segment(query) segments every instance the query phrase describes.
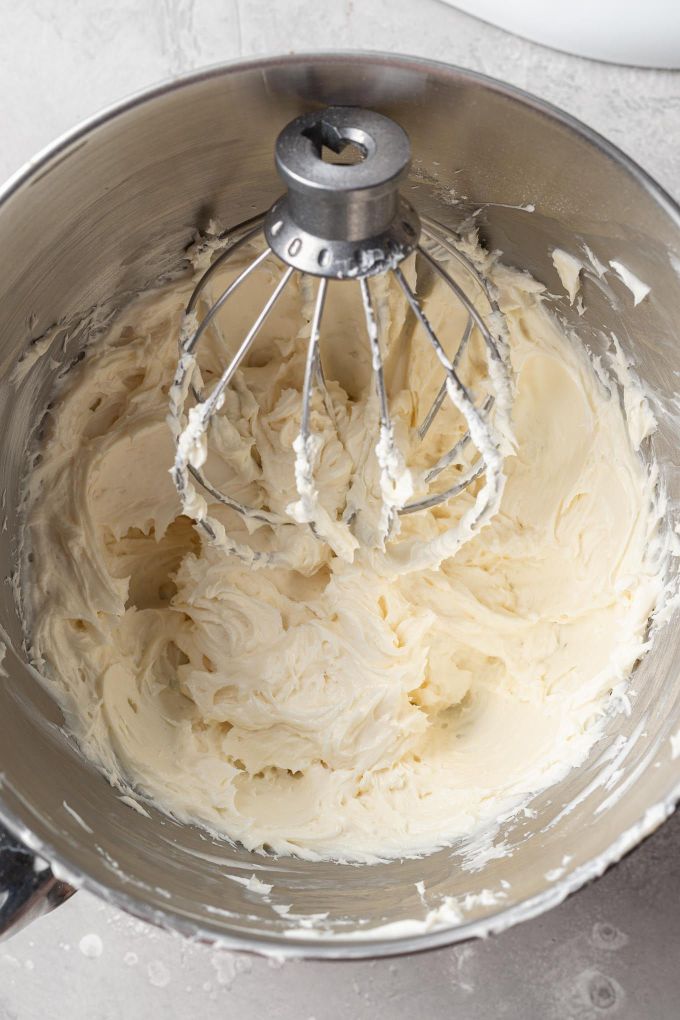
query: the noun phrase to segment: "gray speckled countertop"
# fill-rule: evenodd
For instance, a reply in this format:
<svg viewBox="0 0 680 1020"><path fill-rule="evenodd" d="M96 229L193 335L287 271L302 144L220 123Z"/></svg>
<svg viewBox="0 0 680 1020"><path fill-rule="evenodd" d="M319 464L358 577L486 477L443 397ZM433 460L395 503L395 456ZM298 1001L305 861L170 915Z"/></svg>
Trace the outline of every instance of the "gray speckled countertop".
<svg viewBox="0 0 680 1020"><path fill-rule="evenodd" d="M601 1015L626 1020L675 1020L680 1014L680 853L680 815L676 815L654 836L600 880L548 914L488 940L408 958L355 964L279 963L212 950L152 929L81 892L57 911L0 946L0 1020L86 1020L199 1017L282 1020L389 1020L417 1016L474 1020L597 1020ZM23 0L0 0L0 179L63 131L129 92L200 66L253 54L343 48L382 49L422 55L479 70L539 94L590 124L627 151L676 196L680 196L680 74L615 67L565 56L508 35L431 0Z"/></svg>

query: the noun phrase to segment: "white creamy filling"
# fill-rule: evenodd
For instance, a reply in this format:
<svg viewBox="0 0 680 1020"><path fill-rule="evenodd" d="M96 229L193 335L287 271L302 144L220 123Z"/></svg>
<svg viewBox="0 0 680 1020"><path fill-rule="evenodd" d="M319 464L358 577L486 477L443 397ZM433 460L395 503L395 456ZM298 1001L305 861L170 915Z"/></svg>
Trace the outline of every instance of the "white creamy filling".
<svg viewBox="0 0 680 1020"><path fill-rule="evenodd" d="M446 506L401 518L398 537L381 552L386 456L375 457L380 428L362 314L354 283L330 287L321 351L334 421L316 393L311 416L318 504L334 528L344 510L360 543L350 558L339 557L304 524L271 525L232 512L201 491L196 497L234 542L257 553L284 553L283 565L253 567L199 538L192 521L183 515L168 470L174 459L173 440L165 420L188 284L147 294L122 314L108 336L73 372L53 412L53 426L30 484L31 642L83 750L115 783L124 780L180 819L198 821L254 849L365 861L429 851L473 830L564 775L584 759L600 731L611 697L645 649L646 623L662 592L665 557L654 494L655 473L646 469L631 438L617 388L604 385L582 349L563 334L542 306L539 284L498 264L488 268L506 318L517 389L513 414L516 449L505 456L506 483L498 513L436 570L418 567L416 550L472 516L484 479ZM309 322L309 297L291 285L265 328L248 366L239 371L211 430L205 474L234 499L285 517L290 506L307 513L295 487L295 448ZM415 480L441 459L466 427L448 401L419 451L413 438L442 381L442 368L407 323L395 292L376 283L383 354L395 439ZM279 277L268 267L207 335L198 357L203 380L217 378L227 358ZM426 313L452 355L467 318L443 288L433 287ZM480 404L484 397L481 338L475 337L468 361Z"/></svg>

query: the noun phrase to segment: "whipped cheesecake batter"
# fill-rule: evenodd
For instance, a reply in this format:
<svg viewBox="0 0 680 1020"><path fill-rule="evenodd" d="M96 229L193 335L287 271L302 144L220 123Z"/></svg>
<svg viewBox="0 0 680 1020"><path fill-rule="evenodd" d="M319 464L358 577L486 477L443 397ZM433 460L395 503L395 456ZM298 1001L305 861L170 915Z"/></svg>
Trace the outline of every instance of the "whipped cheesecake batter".
<svg viewBox="0 0 680 1020"><path fill-rule="evenodd" d="M172 285L138 298L74 370L56 400L41 462L30 479L27 543L33 555L25 586L30 646L82 749L115 782L183 820L197 822L244 845L314 858L365 861L428 852L470 832L559 779L588 755L645 645L648 620L662 593L664 562L653 470L644 465L638 447L653 422L633 393L623 402L618 388L546 311L539 283L489 260L487 267L507 323L516 394L504 462L505 486L498 514L440 564L424 564L409 552L453 526L473 503L481 481L445 506L403 518L400 531L383 552L376 538L380 512L376 409L361 310L350 284L332 285L321 352L334 412L329 416L317 392L311 422L320 447L317 481L322 505L334 522L348 501L357 508L352 541L332 548L295 520L295 441L313 292L297 284L288 290L230 391L211 433L206 475L229 495L280 516L283 524L244 519L200 492L227 533L252 550L275 553L274 565L249 564L200 539L191 517L184 515L169 474L175 450L166 418L182 314L192 284ZM463 429L456 411L446 405L422 447L415 433L441 383L441 370L390 287L374 280L391 406L402 451L413 470L435 462ZM269 265L225 311L203 346L200 362L204 382L216 376L279 276ZM446 290L433 285L425 310L451 351L466 319ZM478 337L470 349L468 369L483 376Z"/></svg>

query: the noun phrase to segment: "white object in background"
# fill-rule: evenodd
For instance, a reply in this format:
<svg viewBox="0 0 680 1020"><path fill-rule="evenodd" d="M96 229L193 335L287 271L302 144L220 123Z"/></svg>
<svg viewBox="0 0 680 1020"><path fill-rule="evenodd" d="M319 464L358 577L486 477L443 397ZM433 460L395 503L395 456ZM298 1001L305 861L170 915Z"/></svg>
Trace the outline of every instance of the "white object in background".
<svg viewBox="0 0 680 1020"><path fill-rule="evenodd" d="M444 0L453 6L515 34L556 49L584 57L616 63L655 68L680 69L680 0L572 0L562 3L541 0Z"/></svg>

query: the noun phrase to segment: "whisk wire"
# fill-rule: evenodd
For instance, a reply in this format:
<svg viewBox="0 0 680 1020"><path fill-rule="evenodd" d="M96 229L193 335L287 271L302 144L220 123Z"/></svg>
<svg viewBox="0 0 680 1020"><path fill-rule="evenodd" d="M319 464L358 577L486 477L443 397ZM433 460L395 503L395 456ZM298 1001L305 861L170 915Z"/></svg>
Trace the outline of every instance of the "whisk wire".
<svg viewBox="0 0 680 1020"><path fill-rule="evenodd" d="M442 492L406 505L399 511L401 515L406 515L434 507L461 493L485 473L486 465L480 457L475 464L466 472L460 476L458 481L448 489Z"/></svg>
<svg viewBox="0 0 680 1020"><path fill-rule="evenodd" d="M446 380L445 378L428 412L418 430L420 440L424 439L446 398ZM466 326L453 360L453 367L457 370L472 333L473 323L471 316L468 316Z"/></svg>
<svg viewBox="0 0 680 1020"><path fill-rule="evenodd" d="M467 310L469 315L480 332L486 345L490 357L497 361L502 359L496 342L479 312L464 290L451 276L447 271L426 249L419 245L417 250L440 277L451 289Z"/></svg>
<svg viewBox="0 0 680 1020"><path fill-rule="evenodd" d="M384 372L377 321L367 279L361 279L359 283L361 291L371 355L372 368L379 405L380 423L382 429L392 430L392 425L384 378Z"/></svg>
<svg viewBox="0 0 680 1020"><path fill-rule="evenodd" d="M448 452L441 457L433 467L429 469L425 475L425 479L426 483L430 483L443 471L450 466L458 461L460 456L471 441L471 437L468 430L455 444ZM486 414L491 410L494 402L493 396L489 395L482 406L482 412ZM444 384L446 394L446 381Z"/></svg>
<svg viewBox="0 0 680 1020"><path fill-rule="evenodd" d="M359 280L371 355L371 364L379 407L380 429L379 439L375 451L380 471L380 484L382 500L382 510L378 529L380 540L383 544L393 527L396 515L413 493L413 485L411 475L396 444L385 383L378 324L367 278L363 278Z"/></svg>
<svg viewBox="0 0 680 1020"><path fill-rule="evenodd" d="M187 305L187 313L194 311L200 295L210 281L227 259L231 257L240 249L256 238L261 233L263 217L258 215L253 221L256 225L245 233L229 243L206 269L197 283L191 295Z"/></svg>
<svg viewBox="0 0 680 1020"><path fill-rule="evenodd" d="M250 507L224 494L207 480L200 469L205 456L199 453L200 445L212 418L220 407L223 393L250 349L261 328L294 272L293 268L288 268L279 281L210 395L191 409L186 425L182 428L179 419L182 404L171 395L171 425L176 435L176 454L172 472L176 487L184 499L188 489L188 477L189 473L202 487L222 504L241 514L268 524L280 523L282 519L277 515ZM185 344L173 385L174 393L182 393L187 374L196 368L195 353L196 345L205 331L200 329L221 301L220 307L247 277L269 254L268 248L234 280ZM215 530L209 520L205 517L198 522L211 539L215 539Z"/></svg>
<svg viewBox="0 0 680 1020"><path fill-rule="evenodd" d="M328 280L321 277L319 284L311 326L310 339L309 339L303 384L300 432L303 442L308 442L310 431L310 417L313 381L316 377L325 390L325 380L321 366L319 344L321 323L324 311Z"/></svg>
<svg viewBox="0 0 680 1020"><path fill-rule="evenodd" d="M201 414L206 422L217 411L222 394L231 381L235 373L248 354L259 332L295 271L292 267L288 267L249 330L235 354L208 398L202 402ZM265 255L269 254L268 249Z"/></svg>
<svg viewBox="0 0 680 1020"><path fill-rule="evenodd" d="M395 267L393 273L399 284L411 309L415 314L446 373L447 392L453 403L466 420L470 437L474 442L480 454L480 461L475 467L477 478L486 471L493 471L496 459L493 455L496 450L496 442L488 425L476 407L470 393L458 375L452 361L448 357L418 300L399 267ZM402 507L400 513L410 513L437 505L452 496L452 491L427 497ZM476 322L480 317L460 288L456 287L456 292L461 291L465 297L460 299ZM488 478L489 489L495 488L498 478ZM465 479L461 479L453 488L457 491L463 491L458 488ZM462 488L467 487L474 479L470 477ZM487 330L482 320L482 331Z"/></svg>
<svg viewBox="0 0 680 1020"><path fill-rule="evenodd" d="M189 352L194 350L208 327L231 296L245 281L267 258L271 253L271 249L267 248L252 261L223 292L210 308L196 330L187 348ZM191 304L186 310L193 311ZM230 254L234 252L232 248ZM201 291L205 285L203 284Z"/></svg>

